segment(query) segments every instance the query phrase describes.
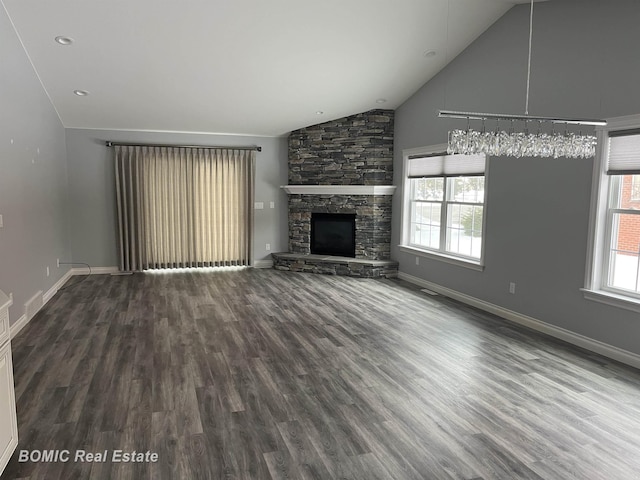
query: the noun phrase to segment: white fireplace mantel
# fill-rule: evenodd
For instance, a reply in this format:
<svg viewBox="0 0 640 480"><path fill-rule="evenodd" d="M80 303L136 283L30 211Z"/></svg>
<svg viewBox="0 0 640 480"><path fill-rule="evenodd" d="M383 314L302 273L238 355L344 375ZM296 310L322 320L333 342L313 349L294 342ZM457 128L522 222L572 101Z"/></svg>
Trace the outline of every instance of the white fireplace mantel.
<svg viewBox="0 0 640 480"><path fill-rule="evenodd" d="M397 186L389 185L284 185L280 187L288 194L317 195L393 195Z"/></svg>

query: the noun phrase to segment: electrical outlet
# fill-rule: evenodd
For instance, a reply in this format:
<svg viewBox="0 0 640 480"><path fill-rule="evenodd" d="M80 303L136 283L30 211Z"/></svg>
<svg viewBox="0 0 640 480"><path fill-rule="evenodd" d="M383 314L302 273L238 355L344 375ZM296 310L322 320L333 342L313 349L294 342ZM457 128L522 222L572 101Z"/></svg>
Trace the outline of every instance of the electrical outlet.
<svg viewBox="0 0 640 480"><path fill-rule="evenodd" d="M258 210L259 209L264 209L264 202L255 202L254 205L254 209Z"/></svg>
<svg viewBox="0 0 640 480"><path fill-rule="evenodd" d="M3 215L0 214L0 228L3 228Z"/></svg>
<svg viewBox="0 0 640 480"><path fill-rule="evenodd" d="M418 265L419 265L419 258L417 255L415 258L415 264Z"/></svg>
<svg viewBox="0 0 640 480"><path fill-rule="evenodd" d="M271 201L269 205L270 209L274 209L275 207L275 202L273 201Z"/></svg>
<svg viewBox="0 0 640 480"><path fill-rule="evenodd" d="M48 265L46 268L46 276L49 277L50 275L50 270Z"/></svg>
<svg viewBox="0 0 640 480"><path fill-rule="evenodd" d="M265 250L268 251L270 251L271 250L271 246L268 242L265 246Z"/></svg>
<svg viewBox="0 0 640 480"><path fill-rule="evenodd" d="M509 285L509 293L511 294L515 294L516 290L516 283L514 282L510 282Z"/></svg>

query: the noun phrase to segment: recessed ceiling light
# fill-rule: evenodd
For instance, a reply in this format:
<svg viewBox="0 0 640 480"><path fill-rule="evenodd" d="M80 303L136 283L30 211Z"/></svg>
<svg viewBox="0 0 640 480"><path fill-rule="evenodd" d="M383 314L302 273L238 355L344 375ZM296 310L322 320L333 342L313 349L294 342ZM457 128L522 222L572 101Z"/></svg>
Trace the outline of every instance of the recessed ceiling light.
<svg viewBox="0 0 640 480"><path fill-rule="evenodd" d="M74 92L73 93L78 96L85 96L89 95L89 92L85 90L74 90Z"/></svg>
<svg viewBox="0 0 640 480"><path fill-rule="evenodd" d="M317 116L318 115L321 115L325 112L321 111L316 111Z"/></svg>
<svg viewBox="0 0 640 480"><path fill-rule="evenodd" d="M434 57L436 55L436 51L434 50L428 50L424 52L424 57L429 58Z"/></svg>
<svg viewBox="0 0 640 480"><path fill-rule="evenodd" d="M56 42L61 45L69 45L73 43L73 39L69 37L62 36L58 36L54 38Z"/></svg>
<svg viewBox="0 0 640 480"><path fill-rule="evenodd" d="M384 98L380 98L376 100L376 103L381 104L386 102L388 100Z"/></svg>

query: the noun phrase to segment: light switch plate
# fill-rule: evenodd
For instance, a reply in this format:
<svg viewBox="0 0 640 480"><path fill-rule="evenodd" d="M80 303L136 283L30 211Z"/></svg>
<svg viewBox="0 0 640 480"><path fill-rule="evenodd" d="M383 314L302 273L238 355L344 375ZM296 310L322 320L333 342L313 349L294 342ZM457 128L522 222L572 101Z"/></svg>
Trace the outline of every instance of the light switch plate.
<svg viewBox="0 0 640 480"><path fill-rule="evenodd" d="M264 209L264 202L255 202L254 207L256 209Z"/></svg>

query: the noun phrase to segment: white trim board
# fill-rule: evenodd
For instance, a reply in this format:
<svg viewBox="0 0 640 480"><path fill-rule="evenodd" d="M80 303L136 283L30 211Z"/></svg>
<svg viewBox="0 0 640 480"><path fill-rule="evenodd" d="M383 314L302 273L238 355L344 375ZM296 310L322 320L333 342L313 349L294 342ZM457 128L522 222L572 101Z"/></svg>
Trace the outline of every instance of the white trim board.
<svg viewBox="0 0 640 480"><path fill-rule="evenodd" d="M90 269L86 267L76 268L71 268L72 275L85 275L92 274L90 275L110 274L114 274L119 273L119 269L116 265L111 267L92 267Z"/></svg>
<svg viewBox="0 0 640 480"><path fill-rule="evenodd" d="M573 332L547 323L537 319L499 306L440 285L419 278L399 271L398 278L474 307L493 314L510 321L561 340L636 368L640 368L640 355Z"/></svg>
<svg viewBox="0 0 640 480"><path fill-rule="evenodd" d="M10 326L10 336L12 340L23 328L27 325L28 321L26 314L24 314L19 317L19 319Z"/></svg>
<svg viewBox="0 0 640 480"><path fill-rule="evenodd" d="M315 195L392 195L397 187L393 185L284 185L280 187L288 194Z"/></svg>
<svg viewBox="0 0 640 480"><path fill-rule="evenodd" d="M38 310L38 311L55 295L72 276L79 275L85 275L89 273L89 269L85 267L83 268L73 268L69 270L46 292L42 296L43 304ZM12 340L29 322L37 312L35 312L30 319L25 313L15 322L10 326L10 336ZM119 271L118 267L95 267L90 270L92 275L117 273Z"/></svg>
<svg viewBox="0 0 640 480"><path fill-rule="evenodd" d="M268 269L273 267L273 260L255 260L254 263L253 267L259 269Z"/></svg>
<svg viewBox="0 0 640 480"><path fill-rule="evenodd" d="M67 281L73 274L71 268L43 295L43 307L48 302Z"/></svg>

